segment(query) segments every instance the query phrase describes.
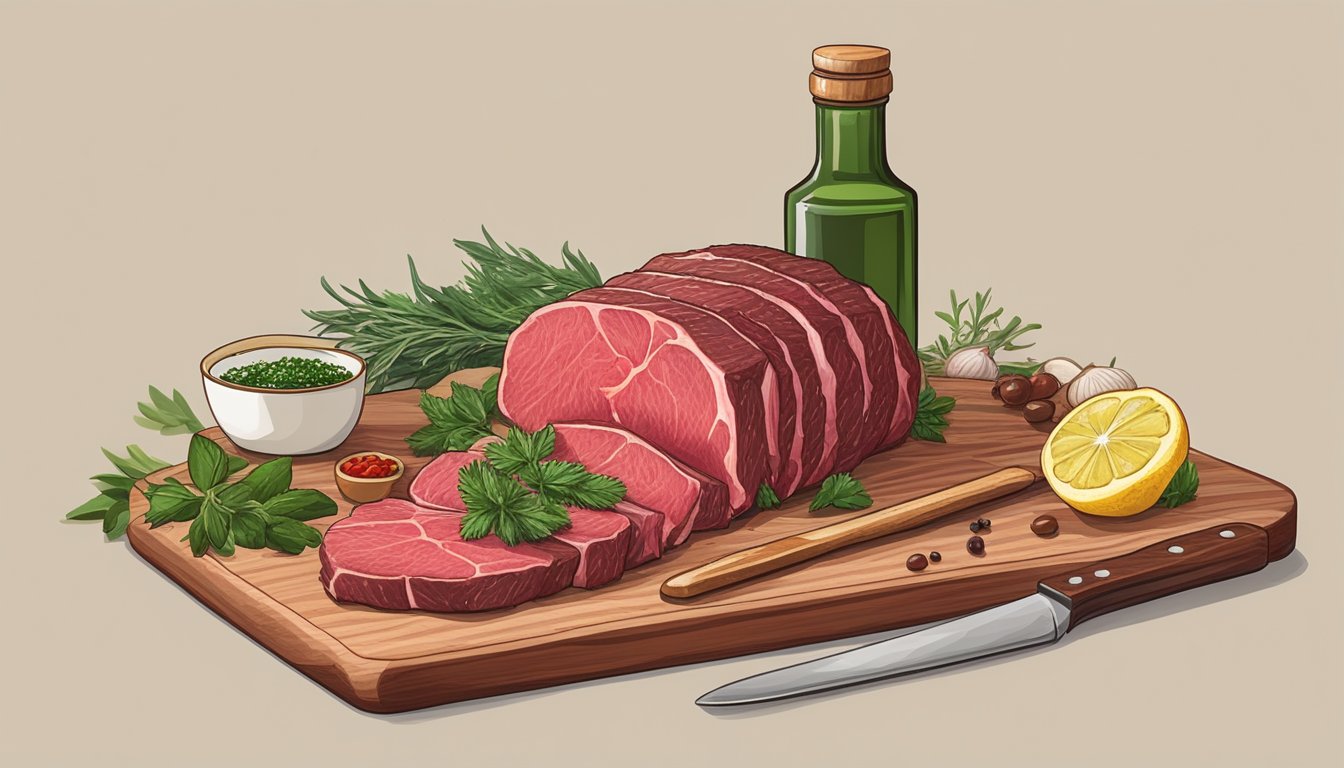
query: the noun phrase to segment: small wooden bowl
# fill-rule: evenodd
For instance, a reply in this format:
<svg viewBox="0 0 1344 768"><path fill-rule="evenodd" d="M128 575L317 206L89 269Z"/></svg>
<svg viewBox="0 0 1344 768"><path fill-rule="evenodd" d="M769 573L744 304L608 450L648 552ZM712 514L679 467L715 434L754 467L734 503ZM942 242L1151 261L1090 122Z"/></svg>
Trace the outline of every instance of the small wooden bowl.
<svg viewBox="0 0 1344 768"><path fill-rule="evenodd" d="M405 470L405 463L396 456L376 451L366 450L350 454L338 460L334 467L336 483L343 496L351 502L366 503L385 499L390 493L394 484L401 478ZM353 458L365 455L372 455L396 462L397 469L391 476L379 478L364 478L351 476L343 472L340 468L345 462Z"/></svg>

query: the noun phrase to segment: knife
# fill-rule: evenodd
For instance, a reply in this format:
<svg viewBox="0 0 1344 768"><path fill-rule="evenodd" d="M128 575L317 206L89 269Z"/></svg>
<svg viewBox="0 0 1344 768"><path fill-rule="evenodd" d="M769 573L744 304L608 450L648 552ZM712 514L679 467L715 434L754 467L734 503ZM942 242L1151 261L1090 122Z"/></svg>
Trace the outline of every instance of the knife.
<svg viewBox="0 0 1344 768"><path fill-rule="evenodd" d="M1268 538L1264 529L1245 523L1230 523L1179 536L1112 559L1070 569L1039 582L1035 594L921 630L840 653L749 677L708 692L695 702L702 706L725 706L758 703L815 693L932 669L1055 642L1083 621L1118 609L1260 570L1269 562Z"/></svg>

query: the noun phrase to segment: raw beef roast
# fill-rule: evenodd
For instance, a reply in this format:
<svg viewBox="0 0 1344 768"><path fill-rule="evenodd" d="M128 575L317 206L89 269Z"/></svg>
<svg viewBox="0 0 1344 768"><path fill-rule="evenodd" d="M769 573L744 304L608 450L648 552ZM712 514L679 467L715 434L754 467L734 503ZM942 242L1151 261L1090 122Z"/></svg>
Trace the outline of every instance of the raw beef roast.
<svg viewBox="0 0 1344 768"><path fill-rule="evenodd" d="M385 608L456 612L477 611L508 607L559 591L573 583L580 555L572 546L552 540L508 546L494 536L467 542L460 537L461 514L421 508L404 500L390 499L359 506L350 516L334 523L326 532L320 551L322 585L333 599Z"/></svg>
<svg viewBox="0 0 1344 768"><path fill-rule="evenodd" d="M467 451L442 454L422 469L408 490L415 503L394 499L364 505L330 527L320 551L322 583L332 598L386 608L472 612L512 606L571 586L594 588L684 542L693 530L722 527L753 506L760 487L766 483L782 498L856 466L873 453L904 441L914 419L921 373L914 349L885 303L867 286L848 280L827 264L758 246L727 245L654 257L643 268L533 312L509 338L497 390L500 410L514 425L531 430L554 424L557 442L550 459L578 462L591 471L622 479L627 498L609 511L570 509L571 525L538 542L507 546L495 536L465 542L459 534L464 504L457 487L460 469L483 458L488 436Z"/></svg>
<svg viewBox="0 0 1344 768"><path fill-rule="evenodd" d="M690 305L634 291L600 288L583 291L534 312L509 338L499 384L499 405L504 416L530 431L556 421L588 421L617 425L637 434L671 456L725 483L731 508L738 513L751 507L760 483L768 479L771 459L778 460L776 435L778 407L774 374L761 351L719 317Z"/></svg>

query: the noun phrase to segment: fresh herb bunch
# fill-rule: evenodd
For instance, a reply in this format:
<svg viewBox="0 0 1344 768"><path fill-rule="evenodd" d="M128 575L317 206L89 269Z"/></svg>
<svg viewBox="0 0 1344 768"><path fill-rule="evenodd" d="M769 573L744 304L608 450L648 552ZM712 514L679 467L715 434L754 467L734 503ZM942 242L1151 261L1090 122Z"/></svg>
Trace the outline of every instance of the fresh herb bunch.
<svg viewBox="0 0 1344 768"><path fill-rule="evenodd" d="M872 500L861 482L848 473L838 473L829 476L823 481L818 492L809 506L809 511L816 511L827 506L833 506L840 509L851 510L863 509L871 505Z"/></svg>
<svg viewBox="0 0 1344 768"><path fill-rule="evenodd" d="M293 555L321 544L321 534L304 522L336 514L337 506L331 498L314 489L292 489L292 458L282 457L260 464L238 482L229 483L225 481L248 464L245 460L227 453L212 440L198 434L192 437L188 452L188 474L196 491L172 477L161 484L150 484L146 493L150 505L145 518L152 528L171 522L192 521L184 540L189 541L194 556L201 557L211 548L222 556L231 556L237 547L257 549L266 547Z"/></svg>
<svg viewBox="0 0 1344 768"><path fill-rule="evenodd" d="M1191 461L1187 459L1177 471L1157 502L1161 506L1167 508L1174 508L1194 500L1197 496L1199 484L1199 475L1196 465Z"/></svg>
<svg viewBox="0 0 1344 768"><path fill-rule="evenodd" d="M391 291L375 292L361 280L357 291L343 285L338 293L324 277L320 284L342 309L304 311L321 335L343 334L338 346L360 353L368 362L368 390L373 393L400 386L428 388L456 369L501 364L506 338L534 310L564 298L576 291L601 285L599 270L579 251L571 251L567 242L561 249L561 266L550 265L526 249L499 245L483 227L484 243L456 239L453 244L467 254L466 275L458 284L434 289L420 278L414 261L408 256L413 295Z"/></svg>
<svg viewBox="0 0 1344 768"><path fill-rule="evenodd" d="M1000 350L1013 351L1028 348L1035 345L1016 343L1024 335L1042 327L1038 323L1024 324L1018 315L1002 323L1003 307L990 310L991 288L982 292L976 292L973 304L969 299L958 300L955 291L950 291L951 311L934 313L950 327L951 336L940 335L936 342L917 350L928 375L942 375L946 359L959 350L967 347L986 346L992 355Z"/></svg>
<svg viewBox="0 0 1344 768"><path fill-rule="evenodd" d="M413 434L405 440L416 456L431 456L451 451L464 451L482 437L492 434L491 424L497 413L498 375L491 375L480 389L450 381L450 397L443 398L422 391L420 406L430 423Z"/></svg>
<svg viewBox="0 0 1344 768"><path fill-rule="evenodd" d="M462 522L462 537L471 540L493 533L511 547L521 541L539 541L571 523L566 506L594 509L609 509L624 498L627 487L617 478L589 472L579 463L547 460L555 448L554 426L548 425L533 433L514 427L503 440L485 447L486 459L468 465L459 472L459 491L468 510Z"/></svg>

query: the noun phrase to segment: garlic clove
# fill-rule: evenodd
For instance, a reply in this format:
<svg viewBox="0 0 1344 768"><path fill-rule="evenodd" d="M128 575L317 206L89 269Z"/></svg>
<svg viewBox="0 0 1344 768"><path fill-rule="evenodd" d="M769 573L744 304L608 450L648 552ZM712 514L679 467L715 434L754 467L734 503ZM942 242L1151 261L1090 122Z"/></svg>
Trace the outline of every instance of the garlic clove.
<svg viewBox="0 0 1344 768"><path fill-rule="evenodd" d="M1046 361L1041 365L1040 372L1052 374L1063 387L1073 380L1084 368L1075 361L1066 357L1057 357Z"/></svg>
<svg viewBox="0 0 1344 768"><path fill-rule="evenodd" d="M1067 386L1067 400L1072 407L1076 407L1087 400L1107 392L1137 389L1137 383L1131 374L1118 368L1089 365L1080 372Z"/></svg>
<svg viewBox="0 0 1344 768"><path fill-rule="evenodd" d="M950 377L987 380L992 381L998 377L999 370L989 351L988 347L966 347L949 356L944 367L944 374Z"/></svg>

